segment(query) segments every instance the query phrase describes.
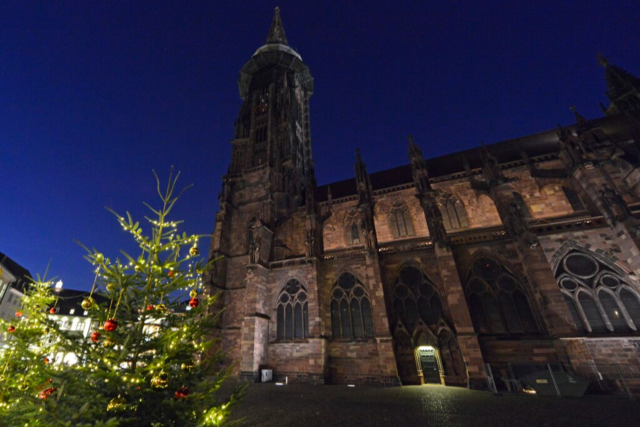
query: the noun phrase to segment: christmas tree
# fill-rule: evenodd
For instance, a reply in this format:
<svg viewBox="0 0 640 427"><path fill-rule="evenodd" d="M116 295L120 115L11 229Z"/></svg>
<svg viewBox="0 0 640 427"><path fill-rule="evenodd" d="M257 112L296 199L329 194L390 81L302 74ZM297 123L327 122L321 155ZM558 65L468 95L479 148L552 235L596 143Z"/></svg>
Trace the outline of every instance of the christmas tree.
<svg viewBox="0 0 640 427"><path fill-rule="evenodd" d="M68 370L62 370L60 366L55 364L54 355L59 353L68 337L59 328L57 323L49 317L49 311L55 304L55 298L51 292L53 281L38 277L27 289L21 300L21 307L15 314L15 318L10 320L0 320L0 330L3 334L0 355L0 425L13 426L37 426L62 425L59 420L77 420L78 409L85 404L78 396L70 395L63 405L59 405L58 396L65 388L78 389L84 386L80 379ZM91 399L91 390L88 390L83 399Z"/></svg>
<svg viewBox="0 0 640 427"><path fill-rule="evenodd" d="M221 365L222 354L214 338L216 321L220 313L215 307L217 296L207 294L202 287L202 275L212 267L214 260L205 263L200 257L197 236L177 233L181 221L171 221L169 214L185 188L175 195L178 176L170 176L166 189L162 191L157 175L158 193L162 203L158 208L147 205L154 215L148 219L149 231L147 235L128 212L125 217L114 213L122 228L132 235L139 250L135 255L122 251L122 259L111 260L95 249L87 249L86 258L94 265L96 277L91 293L82 303L97 326L88 340L62 332L46 316L46 310L53 302L47 283L34 283L36 297L31 295L24 301L29 313L27 322L34 330L20 332L16 325L11 347L5 351L0 362L6 365L2 396L8 395L0 411L0 419L8 425L53 426L216 426L225 424L230 408L243 393L240 388L222 401L216 392L229 373L229 368ZM54 351L75 352L82 362L73 366L47 365L41 360ZM21 372L35 366L40 363L29 377L30 388L20 392ZM49 348L36 342L46 332L56 334L51 341L56 348ZM32 387L45 382L53 386L41 390Z"/></svg>

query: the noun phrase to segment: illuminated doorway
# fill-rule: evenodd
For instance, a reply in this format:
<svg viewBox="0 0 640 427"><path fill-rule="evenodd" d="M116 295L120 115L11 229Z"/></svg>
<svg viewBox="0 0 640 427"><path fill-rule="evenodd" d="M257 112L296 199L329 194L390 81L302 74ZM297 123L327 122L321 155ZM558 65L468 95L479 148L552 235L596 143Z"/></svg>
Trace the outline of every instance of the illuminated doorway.
<svg viewBox="0 0 640 427"><path fill-rule="evenodd" d="M418 367L422 374L422 384L442 384L437 354L437 350L433 346L427 345L418 347L416 351L416 355L418 364Z"/></svg>

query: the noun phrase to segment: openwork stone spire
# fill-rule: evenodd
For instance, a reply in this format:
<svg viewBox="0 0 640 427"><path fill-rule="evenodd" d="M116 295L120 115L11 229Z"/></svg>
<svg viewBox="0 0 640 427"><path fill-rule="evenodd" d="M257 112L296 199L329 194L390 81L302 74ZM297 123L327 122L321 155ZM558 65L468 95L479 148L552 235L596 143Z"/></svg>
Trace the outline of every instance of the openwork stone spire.
<svg viewBox="0 0 640 427"><path fill-rule="evenodd" d="M285 33L280 15L279 7L276 6L273 19L270 28L266 44L281 44L288 45L288 42L286 38Z"/></svg>

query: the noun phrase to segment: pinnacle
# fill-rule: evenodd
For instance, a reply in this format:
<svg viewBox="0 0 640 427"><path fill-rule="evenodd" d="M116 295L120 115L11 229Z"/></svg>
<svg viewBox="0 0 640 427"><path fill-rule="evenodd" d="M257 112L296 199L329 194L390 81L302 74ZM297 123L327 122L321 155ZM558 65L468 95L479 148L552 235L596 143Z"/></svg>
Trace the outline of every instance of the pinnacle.
<svg viewBox="0 0 640 427"><path fill-rule="evenodd" d="M274 13L273 19L270 28L266 44L281 44L288 45L288 42L286 38L285 33L280 15L280 11L279 7L276 7Z"/></svg>
<svg viewBox="0 0 640 427"><path fill-rule="evenodd" d="M583 116L579 113L574 105L572 105L568 108L573 112L579 129L584 129L588 128L588 120Z"/></svg>
<svg viewBox="0 0 640 427"><path fill-rule="evenodd" d="M640 89L640 79L622 68L611 64L607 58L599 53L598 58L599 63L605 68L605 78L609 91L609 96L616 98L627 92L632 88Z"/></svg>

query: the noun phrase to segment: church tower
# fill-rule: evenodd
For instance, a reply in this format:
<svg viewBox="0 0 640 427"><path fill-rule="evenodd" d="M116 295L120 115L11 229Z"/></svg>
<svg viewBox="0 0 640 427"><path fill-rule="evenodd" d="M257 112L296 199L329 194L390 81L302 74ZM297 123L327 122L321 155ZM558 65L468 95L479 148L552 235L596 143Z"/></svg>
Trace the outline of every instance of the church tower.
<svg viewBox="0 0 640 427"><path fill-rule="evenodd" d="M251 171L266 168L268 177L270 204L263 213L263 220L271 224L305 203L305 194L316 185L312 162L309 117L309 100L313 92L313 79L309 70L298 53L289 46L278 8L276 9L265 45L258 49L240 71L239 90L243 102L235 127L232 158L228 174L229 178Z"/></svg>
<svg viewBox="0 0 640 427"><path fill-rule="evenodd" d="M316 184L312 158L309 117L309 101L314 89L311 73L299 54L288 45L278 7L276 8L265 44L256 50L240 71L238 86L242 103L235 125L231 161L223 181L210 250L210 259L219 258L207 280L213 292L221 292L225 310L221 323L222 344L230 359L237 362L234 373L247 379L258 375L260 367L284 357L274 353L270 341L304 339L313 354L322 354L322 335L318 302L317 278L319 267L316 256L320 249L320 219L314 199ZM274 265L283 260L295 260L301 267L294 273ZM307 370L308 375L321 381L324 376L324 364L320 362L314 365L317 372ZM285 302L277 306L273 302L280 298Z"/></svg>

